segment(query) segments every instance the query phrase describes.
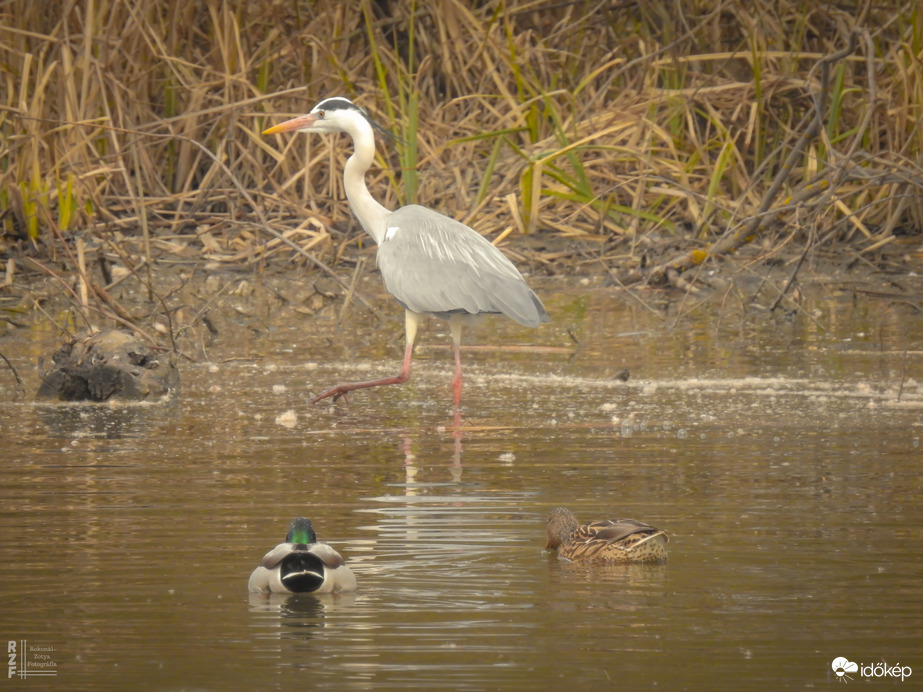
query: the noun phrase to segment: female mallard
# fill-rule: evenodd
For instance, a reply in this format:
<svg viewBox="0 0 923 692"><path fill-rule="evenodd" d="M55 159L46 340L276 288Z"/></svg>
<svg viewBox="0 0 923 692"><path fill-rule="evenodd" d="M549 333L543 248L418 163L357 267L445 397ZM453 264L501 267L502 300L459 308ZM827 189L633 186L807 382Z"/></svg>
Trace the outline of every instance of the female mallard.
<svg viewBox="0 0 923 692"><path fill-rule="evenodd" d="M571 511L561 507L550 512L547 524L547 549L556 550L559 558L575 561L592 560L616 562L628 562L662 560L667 557L666 546L669 538L665 532L644 523L629 519L614 520L598 520L581 526Z"/></svg>
<svg viewBox="0 0 923 692"><path fill-rule="evenodd" d="M356 590L357 583L354 575L341 556L329 545L318 542L310 520L296 517L292 522L285 542L279 544L264 556L260 564L252 573L249 580L249 591L255 593L327 593Z"/></svg>

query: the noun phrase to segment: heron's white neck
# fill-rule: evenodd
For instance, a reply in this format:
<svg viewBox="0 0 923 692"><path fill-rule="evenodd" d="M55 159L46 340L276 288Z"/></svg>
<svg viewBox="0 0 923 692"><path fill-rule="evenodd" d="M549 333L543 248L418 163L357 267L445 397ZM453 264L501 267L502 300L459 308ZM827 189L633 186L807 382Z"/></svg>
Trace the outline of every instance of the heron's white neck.
<svg viewBox="0 0 923 692"><path fill-rule="evenodd" d="M351 209L366 232L378 243L382 242L386 228L386 218L391 212L372 197L366 185L364 177L372 162L375 149L374 134L367 122L361 122L347 131L352 137L355 151L348 159L344 168L344 187Z"/></svg>

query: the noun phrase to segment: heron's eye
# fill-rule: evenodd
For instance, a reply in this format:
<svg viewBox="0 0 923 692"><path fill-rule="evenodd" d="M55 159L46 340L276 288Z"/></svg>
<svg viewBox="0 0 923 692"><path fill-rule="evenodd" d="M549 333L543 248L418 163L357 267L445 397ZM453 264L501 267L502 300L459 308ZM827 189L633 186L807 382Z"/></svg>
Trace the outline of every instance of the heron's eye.
<svg viewBox="0 0 923 692"><path fill-rule="evenodd" d="M322 111L318 111L317 116L322 119L323 119L325 115L324 111L320 110Z"/></svg>

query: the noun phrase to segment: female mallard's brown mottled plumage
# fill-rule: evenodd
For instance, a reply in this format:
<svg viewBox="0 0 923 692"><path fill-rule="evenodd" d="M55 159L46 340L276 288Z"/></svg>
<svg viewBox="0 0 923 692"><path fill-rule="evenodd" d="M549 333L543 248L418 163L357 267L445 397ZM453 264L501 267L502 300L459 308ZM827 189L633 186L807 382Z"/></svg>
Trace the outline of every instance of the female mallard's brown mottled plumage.
<svg viewBox="0 0 923 692"><path fill-rule="evenodd" d="M666 546L669 538L665 532L644 523L629 519L613 520L600 520L582 525L567 508L559 507L550 511L547 526L548 541L545 549L556 550L559 558L575 561L591 560L617 562L628 562L662 560L667 557Z"/></svg>

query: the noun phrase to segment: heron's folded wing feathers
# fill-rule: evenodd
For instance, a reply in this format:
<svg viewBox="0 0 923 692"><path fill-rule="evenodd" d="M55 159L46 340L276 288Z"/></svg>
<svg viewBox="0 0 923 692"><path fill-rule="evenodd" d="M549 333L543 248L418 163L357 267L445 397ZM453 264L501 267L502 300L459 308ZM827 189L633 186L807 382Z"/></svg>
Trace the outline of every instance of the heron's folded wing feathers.
<svg viewBox="0 0 923 692"><path fill-rule="evenodd" d="M503 313L525 326L536 326L548 319L540 301L530 289L512 262L482 236L467 226L426 208L413 205L400 209L389 216L385 236L378 250L378 263L388 291L408 309L423 313L449 313L455 311L465 311L469 313Z"/></svg>

